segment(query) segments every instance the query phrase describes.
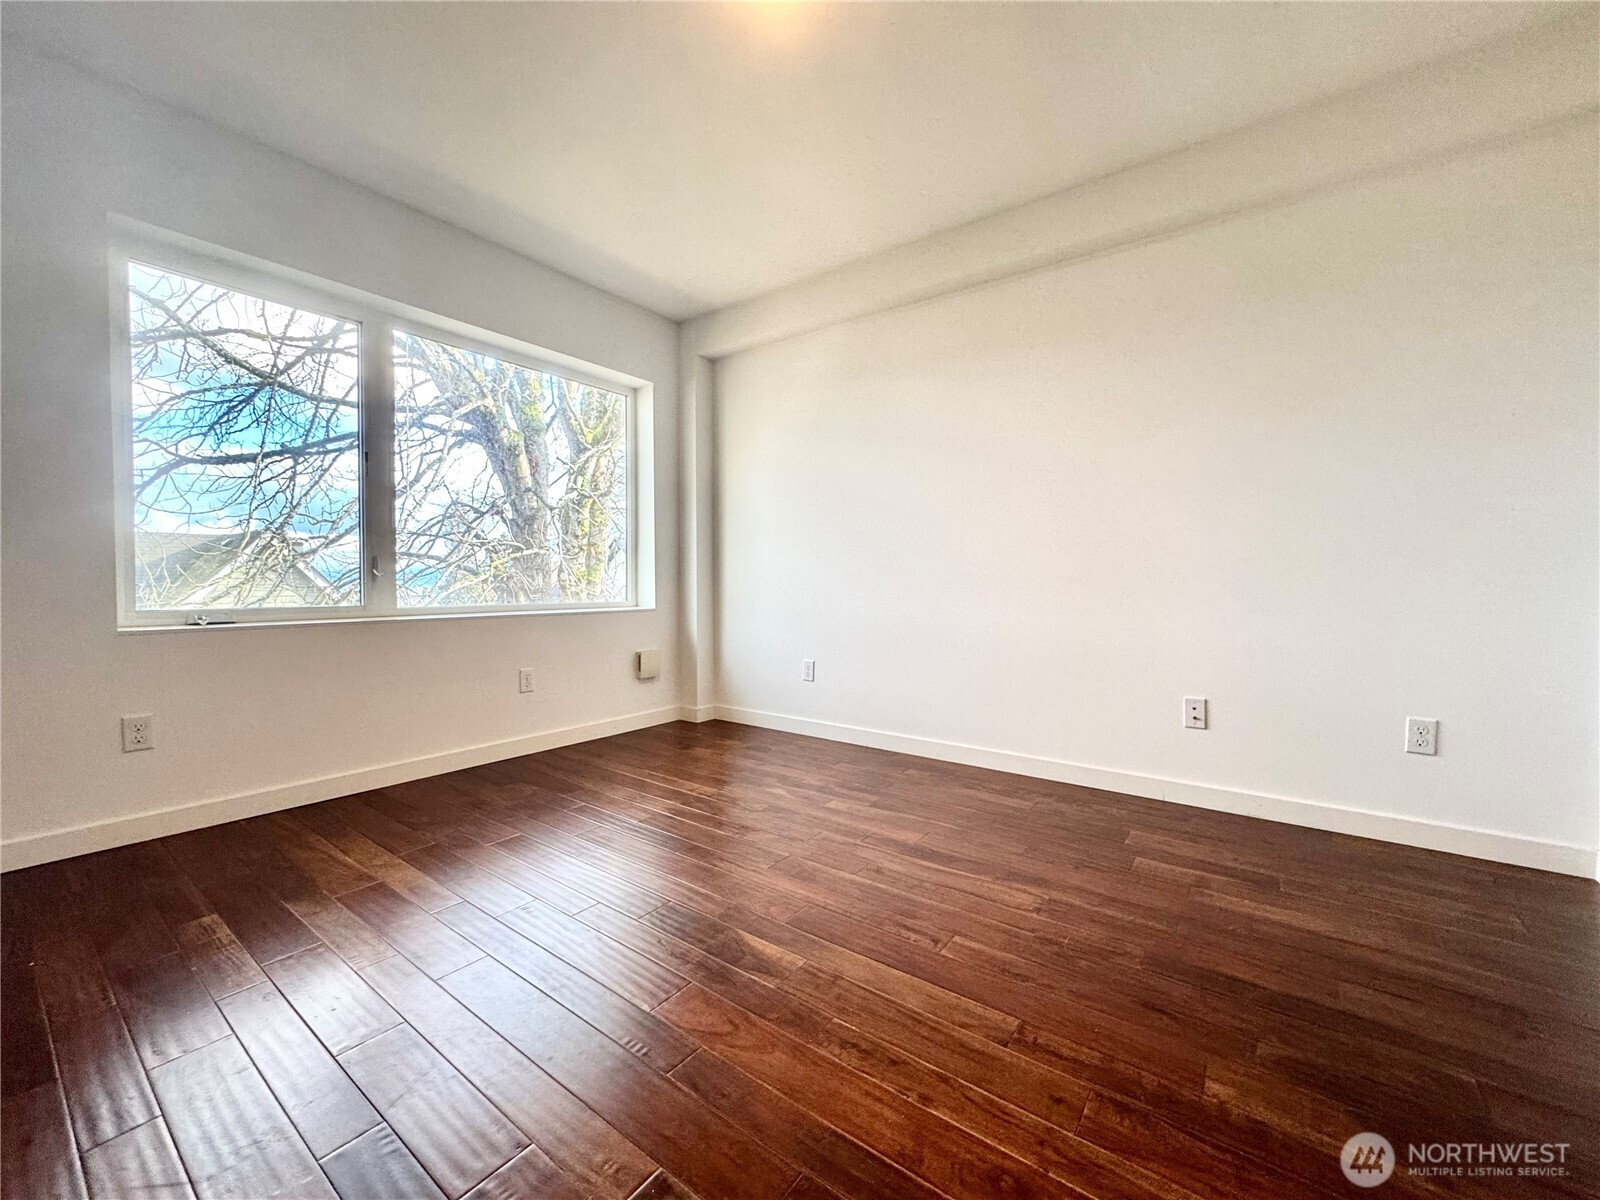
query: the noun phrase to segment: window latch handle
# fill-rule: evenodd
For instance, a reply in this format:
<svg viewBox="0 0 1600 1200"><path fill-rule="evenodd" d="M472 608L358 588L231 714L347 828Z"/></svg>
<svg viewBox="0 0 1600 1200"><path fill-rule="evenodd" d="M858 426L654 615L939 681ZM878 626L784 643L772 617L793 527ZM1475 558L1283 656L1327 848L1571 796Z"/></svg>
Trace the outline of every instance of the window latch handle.
<svg viewBox="0 0 1600 1200"><path fill-rule="evenodd" d="M377 556L372 556L370 560L370 565L371 575L375 578L381 577L382 573L380 569Z"/></svg>

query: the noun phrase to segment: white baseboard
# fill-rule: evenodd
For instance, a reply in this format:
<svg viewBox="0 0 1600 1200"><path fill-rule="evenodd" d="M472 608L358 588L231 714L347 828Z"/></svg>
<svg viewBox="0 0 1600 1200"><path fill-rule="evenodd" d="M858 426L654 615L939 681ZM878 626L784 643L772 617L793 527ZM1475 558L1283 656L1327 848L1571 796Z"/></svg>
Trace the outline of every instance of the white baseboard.
<svg viewBox="0 0 1600 1200"><path fill-rule="evenodd" d="M605 720L284 785L259 791L49 831L0 843L0 871L7 871L347 795L686 718L692 710L671 706Z"/></svg>
<svg viewBox="0 0 1600 1200"><path fill-rule="evenodd" d="M1252 793L1077 764L1049 758L760 711L718 705L717 719L1100 789L1311 828L1588 878L1596 878L1599 854L1595 848L1286 797Z"/></svg>
<svg viewBox="0 0 1600 1200"><path fill-rule="evenodd" d="M723 720L1215 810L1589 878L1600 870L1600 856L1594 848L1272 795L1257 794L1094 767L1049 758L760 711L725 706L667 707L233 796L45 832L0 843L1 872L276 811L678 720Z"/></svg>

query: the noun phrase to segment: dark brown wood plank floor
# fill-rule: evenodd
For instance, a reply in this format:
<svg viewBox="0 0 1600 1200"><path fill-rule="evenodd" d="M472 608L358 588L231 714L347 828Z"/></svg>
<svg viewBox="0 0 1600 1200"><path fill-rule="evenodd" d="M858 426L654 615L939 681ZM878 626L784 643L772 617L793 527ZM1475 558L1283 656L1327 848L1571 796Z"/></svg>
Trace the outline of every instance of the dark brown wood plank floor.
<svg viewBox="0 0 1600 1200"><path fill-rule="evenodd" d="M1596 883L715 722L666 726L4 876L3 1186L6 1197L628 1198L1126 1197L1177 1200L1353 1195L1335 1157L1348 1135L1370 1128L1394 1142L1569 1142L1565 1179L1393 1177L1395 1195L1600 1195L1600 887Z"/></svg>

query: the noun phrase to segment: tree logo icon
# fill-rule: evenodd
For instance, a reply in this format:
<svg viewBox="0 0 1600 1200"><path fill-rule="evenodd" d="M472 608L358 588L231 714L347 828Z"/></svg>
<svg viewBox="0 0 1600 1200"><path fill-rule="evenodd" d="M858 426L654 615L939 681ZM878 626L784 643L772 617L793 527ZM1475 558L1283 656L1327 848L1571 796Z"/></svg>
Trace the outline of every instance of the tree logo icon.
<svg viewBox="0 0 1600 1200"><path fill-rule="evenodd" d="M1391 1143L1381 1135L1370 1132L1362 1132L1351 1137L1345 1144L1340 1155L1341 1167L1347 1179L1356 1186L1366 1188L1376 1187L1386 1181L1394 1171L1395 1155Z"/></svg>

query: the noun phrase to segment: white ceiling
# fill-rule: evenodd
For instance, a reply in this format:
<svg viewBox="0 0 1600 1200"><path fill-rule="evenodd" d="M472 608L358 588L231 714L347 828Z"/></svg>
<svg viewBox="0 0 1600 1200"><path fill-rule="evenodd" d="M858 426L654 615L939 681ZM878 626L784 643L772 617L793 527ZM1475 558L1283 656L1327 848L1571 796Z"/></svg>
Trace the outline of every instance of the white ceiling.
<svg viewBox="0 0 1600 1200"><path fill-rule="evenodd" d="M1481 3L1119 4L12 3L3 5L4 31L675 318L696 315L953 225L966 222L1561 12L1556 6Z"/></svg>

